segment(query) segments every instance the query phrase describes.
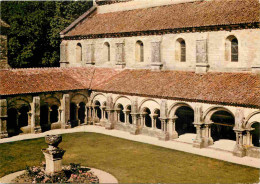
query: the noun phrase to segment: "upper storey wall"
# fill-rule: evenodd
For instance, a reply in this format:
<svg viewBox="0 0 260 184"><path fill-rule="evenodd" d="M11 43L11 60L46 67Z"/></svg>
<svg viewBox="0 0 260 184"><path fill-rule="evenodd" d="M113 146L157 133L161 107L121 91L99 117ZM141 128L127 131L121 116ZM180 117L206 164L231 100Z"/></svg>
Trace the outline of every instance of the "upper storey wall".
<svg viewBox="0 0 260 184"><path fill-rule="evenodd" d="M260 65L260 29L246 29L244 30L221 31L189 33L169 34L161 35L139 36L116 38L101 38L93 39L71 40L62 41L66 46L66 54L63 52L62 54L68 57L63 59L69 63L65 65L70 67L77 66L86 66L92 62L95 66L106 67L117 67L118 44L123 44L124 52L123 58L126 68L151 68L153 54L153 48L152 44L155 42L160 42L159 51L160 49L160 59L163 69L191 71L195 71L197 62L197 40L205 40L207 47L206 55L209 67L209 71L226 71L230 72L241 71L251 71L253 66ZM238 61L234 62L230 61L230 57L226 56L231 54L227 47L227 39L230 37L236 37L238 41ZM180 51L177 44L179 40L184 40L186 45L186 49L185 53L186 57L186 62L180 62L179 57L177 56ZM138 55L136 45L139 40L143 43L143 62L137 61L136 55ZM82 56L81 61L77 58L77 45L80 44ZM107 44L109 44L110 48L109 52L110 60L107 59L108 55Z"/></svg>
<svg viewBox="0 0 260 184"><path fill-rule="evenodd" d="M147 8L159 6L172 4L176 4L183 3L199 1L204 1L202 0L133 0L131 1L123 2L111 4L106 5L98 6L97 11L98 14L109 13L109 12L124 11L136 9ZM209 1L211 0L206 0Z"/></svg>

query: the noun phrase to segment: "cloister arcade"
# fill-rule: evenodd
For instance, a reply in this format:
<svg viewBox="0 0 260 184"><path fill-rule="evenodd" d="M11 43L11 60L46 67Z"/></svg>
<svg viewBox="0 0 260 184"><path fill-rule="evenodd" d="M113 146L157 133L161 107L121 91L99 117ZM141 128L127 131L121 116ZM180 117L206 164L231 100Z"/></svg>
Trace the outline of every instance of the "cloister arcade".
<svg viewBox="0 0 260 184"><path fill-rule="evenodd" d="M201 148L211 146L214 142L224 140L234 141L237 146L235 150L239 149L241 153L237 156L242 156L249 155L255 157L259 157L260 152L259 145L259 137L260 111L257 109L241 108L230 106L217 106L208 104L189 102L180 102L172 100L168 100L140 97L118 95L93 92L91 94L85 93L72 92L68 94L56 94L40 95L37 102L36 97L11 98L7 100L7 119L6 130L9 136L14 136L23 133L33 133L39 131L47 131L51 129L64 128L71 128L82 125L96 125L103 126L109 129L115 128L121 130L130 132L134 134L143 134L157 137L164 140L179 140L179 136L194 135L193 146Z"/></svg>

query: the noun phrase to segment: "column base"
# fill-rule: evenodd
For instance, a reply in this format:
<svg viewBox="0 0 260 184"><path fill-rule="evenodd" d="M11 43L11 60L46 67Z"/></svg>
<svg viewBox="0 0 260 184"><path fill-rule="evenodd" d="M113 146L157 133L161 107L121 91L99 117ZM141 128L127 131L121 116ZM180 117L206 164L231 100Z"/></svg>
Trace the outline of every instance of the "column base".
<svg viewBox="0 0 260 184"><path fill-rule="evenodd" d="M170 136L168 132L162 132L159 136L158 134L158 138L159 140L168 141L170 140Z"/></svg>
<svg viewBox="0 0 260 184"><path fill-rule="evenodd" d="M105 126L105 129L110 130L114 129L114 124L109 122L107 122Z"/></svg>
<svg viewBox="0 0 260 184"><path fill-rule="evenodd" d="M134 135L138 135L141 134L141 127L139 127L135 125L134 125L131 127L130 134Z"/></svg>
<svg viewBox="0 0 260 184"><path fill-rule="evenodd" d="M175 131L171 134L173 135L169 135L171 141L172 140L177 139L179 137L177 132Z"/></svg>
<svg viewBox="0 0 260 184"><path fill-rule="evenodd" d="M193 147L198 148L205 148L209 146L214 144L214 142L212 138L199 138L201 139L197 139L193 141Z"/></svg>
<svg viewBox="0 0 260 184"><path fill-rule="evenodd" d="M246 156L246 150L243 146L237 145L236 145L233 151L233 155L238 157L242 157Z"/></svg>
<svg viewBox="0 0 260 184"><path fill-rule="evenodd" d="M5 138L9 137L8 136L8 132L1 132L0 135L0 139Z"/></svg>
<svg viewBox="0 0 260 184"><path fill-rule="evenodd" d="M42 131L40 126L36 126L35 128L34 126L34 133L41 133Z"/></svg>

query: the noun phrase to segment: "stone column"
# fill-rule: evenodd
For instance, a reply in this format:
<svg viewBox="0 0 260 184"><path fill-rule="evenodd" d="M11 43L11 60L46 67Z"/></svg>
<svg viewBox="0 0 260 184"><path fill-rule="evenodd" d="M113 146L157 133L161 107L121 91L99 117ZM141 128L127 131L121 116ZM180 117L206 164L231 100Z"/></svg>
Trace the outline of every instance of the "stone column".
<svg viewBox="0 0 260 184"><path fill-rule="evenodd" d="M78 112L80 107L79 104L76 104L76 121L79 127L80 125L80 121L78 116Z"/></svg>
<svg viewBox="0 0 260 184"><path fill-rule="evenodd" d="M7 100L5 99L0 99L0 139L3 138L8 137L7 128Z"/></svg>
<svg viewBox="0 0 260 184"><path fill-rule="evenodd" d="M89 109L88 111L88 105L85 105L85 114L84 125L87 125L88 123L88 113Z"/></svg>
<svg viewBox="0 0 260 184"><path fill-rule="evenodd" d="M169 119L168 122L167 130L169 133L169 140L177 139L178 138L178 134L175 128L175 122L178 117L175 115L174 117Z"/></svg>
<svg viewBox="0 0 260 184"><path fill-rule="evenodd" d="M34 97L33 96L32 111L31 109L32 114L31 121L31 132L34 133L39 133L41 132L40 119L40 97L38 96Z"/></svg>
<svg viewBox="0 0 260 184"><path fill-rule="evenodd" d="M235 131L236 135L236 143L235 147L233 151L233 155L240 157L242 157L246 156L246 150L243 144L243 134L245 131L244 126L243 128L245 118L243 109L237 109L235 115L235 125L233 129Z"/></svg>
<svg viewBox="0 0 260 184"><path fill-rule="evenodd" d="M151 114L152 120L152 127L154 130L157 129L156 126L157 120L155 119L159 116L157 114L153 114L152 116Z"/></svg>
<svg viewBox="0 0 260 184"><path fill-rule="evenodd" d="M69 128L69 126L67 126L68 122L70 118L70 98L69 94L63 94L63 97L61 101L61 111L62 109L61 114L61 129Z"/></svg>
<svg viewBox="0 0 260 184"><path fill-rule="evenodd" d="M51 107L48 106L48 124L50 125L51 124L50 119L50 115L52 110Z"/></svg>
<svg viewBox="0 0 260 184"><path fill-rule="evenodd" d="M107 129L112 130L110 129L114 129L115 125L115 116L113 106L113 101L112 94L109 94L107 97L107 104L106 102L107 107L106 109L108 113L108 121L107 121L105 126L106 128Z"/></svg>
<svg viewBox="0 0 260 184"><path fill-rule="evenodd" d="M167 119L165 118L160 118L161 122L161 126L162 124L161 129L161 134L158 135L159 140L163 140L166 141L170 140L170 134L167 127L168 127L167 124Z"/></svg>

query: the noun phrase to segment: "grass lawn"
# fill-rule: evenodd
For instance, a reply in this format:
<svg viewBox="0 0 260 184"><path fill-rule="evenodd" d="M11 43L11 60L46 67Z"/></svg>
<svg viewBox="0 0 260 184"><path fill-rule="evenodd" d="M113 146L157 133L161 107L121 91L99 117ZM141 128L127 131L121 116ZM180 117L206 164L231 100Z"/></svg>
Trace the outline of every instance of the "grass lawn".
<svg viewBox="0 0 260 184"><path fill-rule="evenodd" d="M226 162L182 152L150 145L94 133L75 133L63 135L63 141L59 146L67 151L64 156L63 164L75 163L79 163L83 166L94 167L108 172L115 176L121 183L259 183L259 170L254 168L233 164ZM41 149L48 147L43 138L38 139L10 143L0 144L0 177L13 172L25 169L26 166L39 165L44 159Z"/></svg>

